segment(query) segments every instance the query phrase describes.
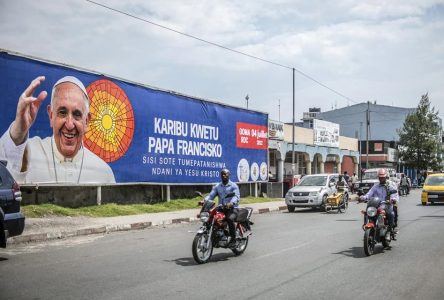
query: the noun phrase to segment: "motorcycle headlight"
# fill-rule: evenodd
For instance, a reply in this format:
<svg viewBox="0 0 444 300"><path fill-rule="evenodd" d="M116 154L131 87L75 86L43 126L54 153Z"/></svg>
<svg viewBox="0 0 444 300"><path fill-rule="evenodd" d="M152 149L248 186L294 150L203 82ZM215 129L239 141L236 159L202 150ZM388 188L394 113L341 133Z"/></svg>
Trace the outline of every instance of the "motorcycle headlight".
<svg viewBox="0 0 444 300"><path fill-rule="evenodd" d="M376 216L377 212L377 209L374 207L368 207L367 210L367 214L369 217L373 217Z"/></svg>
<svg viewBox="0 0 444 300"><path fill-rule="evenodd" d="M207 222L209 218L209 213L207 212L204 212L200 213L200 220L203 222Z"/></svg>

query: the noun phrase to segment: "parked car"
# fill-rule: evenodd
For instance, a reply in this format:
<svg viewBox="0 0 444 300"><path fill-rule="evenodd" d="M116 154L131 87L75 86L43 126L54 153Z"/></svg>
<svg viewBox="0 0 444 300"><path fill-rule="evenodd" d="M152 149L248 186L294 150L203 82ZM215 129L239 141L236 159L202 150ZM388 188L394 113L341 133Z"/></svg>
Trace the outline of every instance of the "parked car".
<svg viewBox="0 0 444 300"><path fill-rule="evenodd" d="M19 186L6 167L7 162L0 160L0 248L5 248L7 238L15 236L21 235L24 229L25 223L25 217L20 210L20 204L22 199L22 195Z"/></svg>
<svg viewBox="0 0 444 300"><path fill-rule="evenodd" d="M285 197L286 204L289 212L293 212L296 207L307 207L325 209L326 198L336 192L336 184L339 178L339 174L315 174L313 175L306 175L292 188L288 191ZM350 197L346 188L346 198Z"/></svg>
<svg viewBox="0 0 444 300"><path fill-rule="evenodd" d="M422 205L426 205L430 202L432 205L436 202L444 202L444 173L437 173L428 175L424 183L422 192L421 197L421 201Z"/></svg>

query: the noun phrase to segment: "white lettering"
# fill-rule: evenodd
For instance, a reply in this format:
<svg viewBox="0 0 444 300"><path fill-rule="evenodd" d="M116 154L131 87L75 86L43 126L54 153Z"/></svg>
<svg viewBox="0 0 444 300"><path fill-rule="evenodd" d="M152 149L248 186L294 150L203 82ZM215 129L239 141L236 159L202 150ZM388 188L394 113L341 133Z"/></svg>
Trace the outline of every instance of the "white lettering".
<svg viewBox="0 0 444 300"><path fill-rule="evenodd" d="M191 123L190 133L190 137L204 139L208 140L209 139L214 140L218 140L219 134L219 128L217 127L210 126L198 124Z"/></svg>
<svg viewBox="0 0 444 300"><path fill-rule="evenodd" d="M161 134L180 136L182 136L186 137L188 134L188 123L186 122L179 121L160 118L155 117L154 120L154 133Z"/></svg>
<svg viewBox="0 0 444 300"><path fill-rule="evenodd" d="M174 169L170 168L152 168L152 175L172 175L173 171L172 170Z"/></svg>
<svg viewBox="0 0 444 300"><path fill-rule="evenodd" d="M172 139L160 138L149 137L148 142L148 152L151 153L154 149L154 153L158 153L165 154L163 153L171 154L175 154L174 149L174 144Z"/></svg>
<svg viewBox="0 0 444 300"><path fill-rule="evenodd" d="M250 136L250 130L245 128L239 128L239 134L245 136Z"/></svg>
<svg viewBox="0 0 444 300"><path fill-rule="evenodd" d="M177 140L177 154L182 155L198 156L213 157L222 157L222 146L219 144L201 142L193 141L181 140Z"/></svg>

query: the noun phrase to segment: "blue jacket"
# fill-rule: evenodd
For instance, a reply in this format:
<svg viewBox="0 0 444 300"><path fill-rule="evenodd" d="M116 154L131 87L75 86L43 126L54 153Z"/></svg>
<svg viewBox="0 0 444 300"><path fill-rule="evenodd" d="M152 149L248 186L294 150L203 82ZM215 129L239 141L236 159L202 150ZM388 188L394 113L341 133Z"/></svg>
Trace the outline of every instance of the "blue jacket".
<svg viewBox="0 0 444 300"><path fill-rule="evenodd" d="M225 205L229 202L233 203L233 207L238 207L240 198L240 192L238 187L237 184L229 180L227 184L228 185L225 185L221 182L215 185L212 189L210 193L205 198L205 200L209 200L212 201L217 195L219 199L219 204ZM229 198L225 198L227 194L232 193L236 194L233 197Z"/></svg>
<svg viewBox="0 0 444 300"><path fill-rule="evenodd" d="M399 195L398 195L396 187L392 186L390 183L386 183L386 185L382 185L379 183L375 183L365 196L365 199L369 199L373 197L378 197L382 201L384 201L387 195L387 190L392 191L392 190L397 192L395 193L390 195L390 199L397 202L399 201Z"/></svg>

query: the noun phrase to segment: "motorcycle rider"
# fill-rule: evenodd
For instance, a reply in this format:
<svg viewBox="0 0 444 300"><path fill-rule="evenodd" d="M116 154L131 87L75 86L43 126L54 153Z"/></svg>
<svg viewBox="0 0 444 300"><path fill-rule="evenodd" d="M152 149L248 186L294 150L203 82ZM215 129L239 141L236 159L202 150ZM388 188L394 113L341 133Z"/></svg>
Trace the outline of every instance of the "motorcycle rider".
<svg viewBox="0 0 444 300"><path fill-rule="evenodd" d="M339 175L338 180L336 184L336 189L338 193L344 192L345 191L346 181L345 182L342 175Z"/></svg>
<svg viewBox="0 0 444 300"><path fill-rule="evenodd" d="M409 193L410 188L409 185L408 180L404 173L402 173L401 176L400 185L402 189L404 189L405 194L408 195Z"/></svg>
<svg viewBox="0 0 444 300"><path fill-rule="evenodd" d="M385 205L386 210L388 217L388 222L391 228L396 232L397 232L395 221L395 217L393 208L393 204L396 204L399 200L399 196L396 187L391 184L387 180L388 174L385 169L378 169L378 175L379 183L374 184L370 190L366 194L359 197L359 201L365 201L373 197L377 197L381 200L379 206ZM385 200L390 193L389 200L390 198L390 204L386 205Z"/></svg>
<svg viewBox="0 0 444 300"><path fill-rule="evenodd" d="M233 208L237 208L239 203L240 197L240 192L237 184L230 180L230 171L225 168L220 171L221 182L215 185L212 189L210 193L204 199L208 201L212 201L217 195L219 200L219 205L223 205L227 223L229 228L230 239L228 247L234 247L236 242L236 237L235 220L237 216L237 211ZM230 193L234 193L234 196L230 197L225 197Z"/></svg>

